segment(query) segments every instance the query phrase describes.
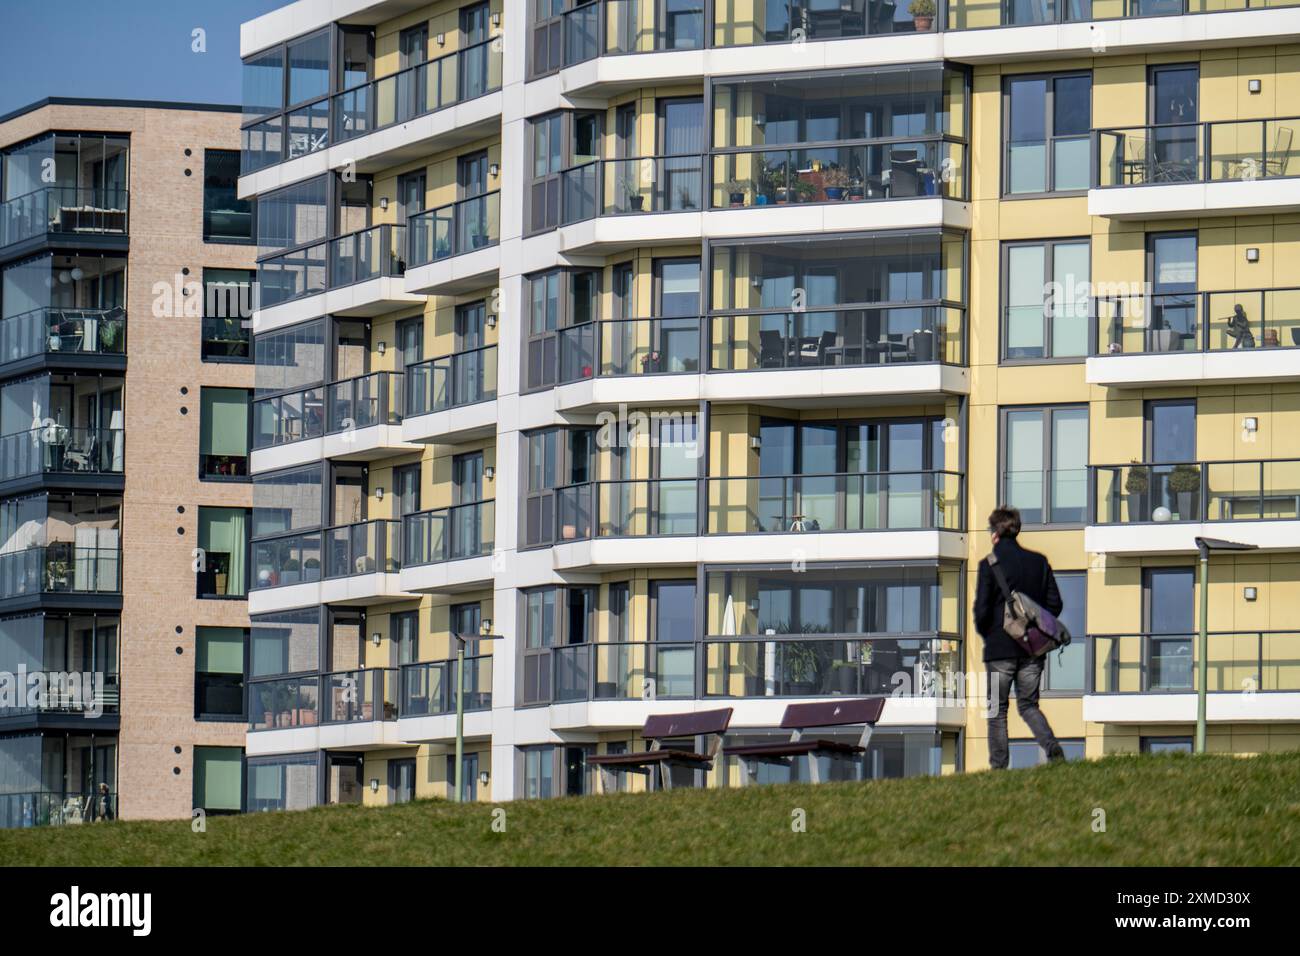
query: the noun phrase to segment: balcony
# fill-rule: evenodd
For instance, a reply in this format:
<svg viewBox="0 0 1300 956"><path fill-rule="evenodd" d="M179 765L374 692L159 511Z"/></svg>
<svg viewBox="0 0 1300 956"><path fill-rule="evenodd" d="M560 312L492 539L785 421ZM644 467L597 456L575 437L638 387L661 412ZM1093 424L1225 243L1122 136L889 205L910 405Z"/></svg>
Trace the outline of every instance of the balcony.
<svg viewBox="0 0 1300 956"><path fill-rule="evenodd" d="M1121 296L1095 299L1096 356L1087 360L1087 382L1122 387L1286 381L1300 377L1300 362L1294 349L1300 346L1300 288Z"/></svg>
<svg viewBox="0 0 1300 956"><path fill-rule="evenodd" d="M401 431L406 442L440 442L452 444L495 434L497 418L497 345L488 346L427 360L406 367L406 412Z"/></svg>
<svg viewBox="0 0 1300 956"><path fill-rule="evenodd" d="M399 728L403 741L451 741L456 735L455 717L457 702L457 661L453 659L404 665L401 669L401 695ZM491 735L493 660L491 655L465 656L463 676L465 737L482 739Z"/></svg>
<svg viewBox="0 0 1300 956"><path fill-rule="evenodd" d="M351 162L359 173L372 173L478 140L499 128L501 110L502 48L500 38L493 38L380 78L361 83L288 114L289 137L282 137L286 117L278 115L245 128L240 194L266 191Z"/></svg>
<svg viewBox="0 0 1300 956"><path fill-rule="evenodd" d="M493 581L493 553L495 537L495 501L486 500L408 514L402 518L402 563L401 586L405 592L447 592L464 591L491 585Z"/></svg>
<svg viewBox="0 0 1300 956"><path fill-rule="evenodd" d="M264 259L258 263L259 301L253 330L261 333L326 313L355 317L374 317L424 302L423 297L406 293L402 278L406 270L404 225L381 224Z"/></svg>
<svg viewBox="0 0 1300 956"><path fill-rule="evenodd" d="M406 289L411 293L448 295L471 291L494 281L500 267L500 191L493 191L419 213L409 218L409 264L405 282Z"/></svg>
<svg viewBox="0 0 1300 956"><path fill-rule="evenodd" d="M1262 550L1289 551L1300 548L1300 460L1260 460L1096 465L1088 468L1093 494L1093 517L1085 531L1085 551L1118 554L1196 554L1196 536L1224 537L1256 546Z"/></svg>
<svg viewBox="0 0 1300 956"><path fill-rule="evenodd" d="M100 309L47 308L35 309L0 320L0 368L7 375L52 364L70 368L83 367L89 369L102 368L119 370L125 368L126 340L126 313L122 308Z"/></svg>
<svg viewBox="0 0 1300 956"><path fill-rule="evenodd" d="M66 185L55 185L44 187L0 203L0 248L56 237L74 237L91 245L101 244L106 237L115 248L122 248L124 244L117 240L128 235L128 190L109 186L89 188Z"/></svg>
<svg viewBox="0 0 1300 956"><path fill-rule="evenodd" d="M1149 634L1093 635L1088 642L1087 691L1084 700L1084 719L1095 722L1157 724L1195 722L1199 676L1196 634ZM1213 632L1207 636L1207 720L1214 723L1295 722L1300 711L1300 632L1274 631Z"/></svg>
<svg viewBox="0 0 1300 956"><path fill-rule="evenodd" d="M118 794L103 795L79 791L40 791L0 794L0 829L77 825L101 819L118 820Z"/></svg>
<svg viewBox="0 0 1300 956"><path fill-rule="evenodd" d="M1191 216L1229 216L1288 212L1300 209L1300 160L1295 157L1295 143L1300 117L1101 129L1094 131L1094 184L1088 195L1088 215L1134 220Z"/></svg>
<svg viewBox="0 0 1300 956"><path fill-rule="evenodd" d="M556 569L653 566L732 561L788 561L794 548L808 561L959 556L962 543L963 477L954 473L933 471L853 474L640 479L592 482L556 488L548 523L558 531L552 554Z"/></svg>
<svg viewBox="0 0 1300 956"><path fill-rule="evenodd" d="M373 519L352 524L255 540L253 544L254 586L248 598L252 614L320 604L381 604L410 597L398 588L397 574L401 567L400 522L394 519Z"/></svg>
<svg viewBox="0 0 1300 956"><path fill-rule="evenodd" d="M26 679L36 683L29 685L15 684L19 691L16 701L6 704L0 713L5 722L0 729L12 730L15 719L30 727L34 718L74 718L73 727L84 726L81 721L108 715L111 719L120 713L121 679L116 669L105 673L96 672L88 661L71 670L29 670L25 672ZM27 686L36 686L39 690L35 701L27 696Z"/></svg>
<svg viewBox="0 0 1300 956"><path fill-rule="evenodd" d="M48 544L0 553L0 598L5 606L77 605L92 597L110 597L120 600L121 586L121 552L119 547L76 544L72 542L55 542Z"/></svg>
<svg viewBox="0 0 1300 956"><path fill-rule="evenodd" d="M706 19L704 0L673 0L665 5L643 0L600 0L565 11L559 20L533 28L532 41L544 50L550 47L551 66L561 66L560 83L563 93L607 96L648 83L697 79L703 73ZM651 57L631 57L627 54L657 54Z"/></svg>
<svg viewBox="0 0 1300 956"><path fill-rule="evenodd" d="M373 668L260 681L249 683L249 732L256 733L281 731L273 735L263 736L254 744L250 736L250 752L274 752L270 748L285 750L362 748L390 746L400 742L396 732L398 711L399 673L396 668Z"/></svg>
<svg viewBox="0 0 1300 956"><path fill-rule="evenodd" d="M115 484L103 480L112 476L122 476L124 469L123 429L78 428L51 424L40 428L0 437L0 488L10 489L16 484L32 484L44 479L59 478L61 484Z"/></svg>
<svg viewBox="0 0 1300 956"><path fill-rule="evenodd" d="M259 400L253 403L253 432L252 471L261 472L326 458L350 461L371 461L410 451L419 450L419 446L402 440L402 428L405 393L403 372L381 371Z"/></svg>

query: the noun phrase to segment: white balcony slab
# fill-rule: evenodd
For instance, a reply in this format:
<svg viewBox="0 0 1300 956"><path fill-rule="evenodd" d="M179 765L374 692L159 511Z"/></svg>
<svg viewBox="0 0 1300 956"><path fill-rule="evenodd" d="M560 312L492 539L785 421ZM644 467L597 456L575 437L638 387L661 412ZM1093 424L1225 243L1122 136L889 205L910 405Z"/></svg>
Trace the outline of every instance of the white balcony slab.
<svg viewBox="0 0 1300 956"><path fill-rule="evenodd" d="M495 434L498 417L497 400L489 400L416 416L408 416L402 421L401 432L403 440L408 443L428 443L457 444Z"/></svg>
<svg viewBox="0 0 1300 956"><path fill-rule="evenodd" d="M1284 552L1300 551L1300 520L1248 520L1219 522L1177 522L1101 525L1090 525L1084 528L1084 550L1090 553L1133 555L1197 555L1196 537L1213 538L1254 545L1261 551Z"/></svg>
<svg viewBox="0 0 1300 956"><path fill-rule="evenodd" d="M397 732L402 742L411 744L431 742L442 742L454 740L456 735L456 717L454 713L445 715L402 717L397 721ZM493 730L493 711L474 710L466 712L463 716L464 736L466 740L491 738Z"/></svg>
<svg viewBox="0 0 1300 956"><path fill-rule="evenodd" d="M261 334L297 324L327 314L333 314L355 317L374 317L423 305L426 300L425 295L407 292L403 277L379 277L325 291L254 311L251 321L253 334Z"/></svg>
<svg viewBox="0 0 1300 956"><path fill-rule="evenodd" d="M495 282L501 266L501 249L499 245L492 245L473 251L441 259L431 263L407 268L405 275L405 288L409 293L423 295L449 295L472 291Z"/></svg>
<svg viewBox="0 0 1300 956"><path fill-rule="evenodd" d="M558 227L556 231L558 253L608 253L638 247L700 241L704 235L704 213L685 211L681 212L651 212L601 216Z"/></svg>
<svg viewBox="0 0 1300 956"><path fill-rule="evenodd" d="M1275 214L1300 210L1300 178L1275 178L1243 182L1239 181L1157 184L1095 188L1088 191L1088 215L1122 220Z"/></svg>
<svg viewBox="0 0 1300 956"><path fill-rule="evenodd" d="M401 589L398 573L375 572L306 583L280 585L249 590L249 613L253 615L325 604L342 604L375 605L415 599L420 596Z"/></svg>
<svg viewBox="0 0 1300 956"><path fill-rule="evenodd" d="M940 399L944 396L968 394L970 390L969 370L965 367L936 364L900 364L872 366L842 366L826 368L805 368L709 373L704 376L702 397L711 401L770 401L789 407L832 407L851 400L854 404L888 405Z"/></svg>
<svg viewBox="0 0 1300 956"><path fill-rule="evenodd" d="M337 21L363 25L376 25L430 5L426 0L295 0L263 15L243 23L240 32L240 56L245 57L268 47Z"/></svg>
<svg viewBox="0 0 1300 956"><path fill-rule="evenodd" d="M808 233L870 231L888 229L911 229L949 227L969 230L971 222L970 203L933 196L926 196L856 202L792 203L709 210L703 214L705 235L711 238L730 237L740 238L797 235Z"/></svg>
<svg viewBox="0 0 1300 956"><path fill-rule="evenodd" d="M1086 360L1086 379L1088 383L1116 387L1210 384L1266 383L1288 381L1300 378L1300 348L1255 348L1197 352L1168 352L1143 354L1094 356Z"/></svg>
<svg viewBox="0 0 1300 956"><path fill-rule="evenodd" d="M372 461L392 456L421 451L422 445L403 440L403 425L381 424L335 433L318 438L302 440L252 451L250 458L250 470L254 475L327 459L348 461Z"/></svg>
<svg viewBox="0 0 1300 956"><path fill-rule="evenodd" d="M966 536L958 531L918 530L914 531L855 531L781 534L747 534L695 536L651 536L563 541L551 548L556 571L672 566L705 563L762 563L928 559L960 559L965 556Z"/></svg>
<svg viewBox="0 0 1300 956"><path fill-rule="evenodd" d="M251 731L246 734L246 755L252 756L293 753L321 750L366 750L387 748L402 745L404 741L397 721L385 721L372 720L317 725L304 727Z"/></svg>
<svg viewBox="0 0 1300 956"><path fill-rule="evenodd" d="M494 582L494 567L497 559L491 554L476 557L445 561L403 568L398 575L401 591L412 594L427 593L452 593L473 590L492 586Z"/></svg>
<svg viewBox="0 0 1300 956"><path fill-rule="evenodd" d="M321 461L324 456L324 438L312 438L254 450L250 453L250 473L255 475L315 462Z"/></svg>
<svg viewBox="0 0 1300 956"><path fill-rule="evenodd" d="M1197 694L1134 693L1130 694L1097 694L1083 696L1083 719L1088 722L1120 724L1194 724L1197 711ZM1257 692L1249 694L1234 692L1212 693L1207 695L1207 722L1224 724L1253 723L1300 723L1300 692Z"/></svg>

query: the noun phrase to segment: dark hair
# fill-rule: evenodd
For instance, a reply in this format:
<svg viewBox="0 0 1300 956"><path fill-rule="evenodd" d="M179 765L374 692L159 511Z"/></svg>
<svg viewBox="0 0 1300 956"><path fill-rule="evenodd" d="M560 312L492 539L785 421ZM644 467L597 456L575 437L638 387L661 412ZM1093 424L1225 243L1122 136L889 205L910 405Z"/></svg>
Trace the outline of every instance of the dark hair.
<svg viewBox="0 0 1300 956"><path fill-rule="evenodd" d="M1011 539L1016 537L1021 529L1021 518L1019 510L1010 506L1002 505L992 511L988 519L990 531L1003 539Z"/></svg>

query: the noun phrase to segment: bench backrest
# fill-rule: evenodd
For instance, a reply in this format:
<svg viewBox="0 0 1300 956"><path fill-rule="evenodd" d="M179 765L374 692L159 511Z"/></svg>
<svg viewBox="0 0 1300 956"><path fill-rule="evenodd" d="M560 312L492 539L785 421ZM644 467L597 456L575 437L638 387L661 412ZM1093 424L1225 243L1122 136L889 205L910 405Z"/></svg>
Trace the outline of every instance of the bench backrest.
<svg viewBox="0 0 1300 956"><path fill-rule="evenodd" d="M717 710L675 714L655 715L647 718L641 735L648 740L702 735L722 735L728 728L733 711L732 707Z"/></svg>
<svg viewBox="0 0 1300 956"><path fill-rule="evenodd" d="M787 705L780 728L790 730L853 724L874 725L881 716L885 701L883 697L840 699L830 701Z"/></svg>

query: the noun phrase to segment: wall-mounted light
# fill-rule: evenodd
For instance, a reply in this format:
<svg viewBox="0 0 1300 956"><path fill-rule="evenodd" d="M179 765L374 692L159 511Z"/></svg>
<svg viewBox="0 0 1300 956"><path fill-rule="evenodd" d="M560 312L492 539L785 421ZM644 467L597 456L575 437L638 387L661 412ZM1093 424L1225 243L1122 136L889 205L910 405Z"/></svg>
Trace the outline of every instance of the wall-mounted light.
<svg viewBox="0 0 1300 956"><path fill-rule="evenodd" d="M384 488L381 486L375 489L376 500L382 501L384 496Z"/></svg>
<svg viewBox="0 0 1300 956"><path fill-rule="evenodd" d="M754 114L753 122L755 126L760 127L764 126L766 122L765 113L759 112Z"/></svg>
<svg viewBox="0 0 1300 956"><path fill-rule="evenodd" d="M1243 417L1242 424L1243 430L1247 432L1256 432L1258 428L1258 418L1253 416Z"/></svg>
<svg viewBox="0 0 1300 956"><path fill-rule="evenodd" d="M374 646L378 647L381 643L381 632L374 632L372 635L372 642Z"/></svg>
<svg viewBox="0 0 1300 956"><path fill-rule="evenodd" d="M756 449L761 448L761 437L757 435L750 435L750 443L751 447Z"/></svg>
<svg viewBox="0 0 1300 956"><path fill-rule="evenodd" d="M84 278L85 272L79 267L74 267L70 272L71 279L75 281L79 281Z"/></svg>
<svg viewBox="0 0 1300 956"><path fill-rule="evenodd" d="M496 314L488 314L486 318L486 324L489 329L496 329L498 318Z"/></svg>
<svg viewBox="0 0 1300 956"><path fill-rule="evenodd" d="M489 772L483 769L478 776L479 784L484 787L488 785L490 778Z"/></svg>
<svg viewBox="0 0 1300 956"><path fill-rule="evenodd" d="M438 33L436 36L436 42L440 47L445 46L445 33Z"/></svg>
<svg viewBox="0 0 1300 956"><path fill-rule="evenodd" d="M481 619L480 630L480 634L486 636L492 634L492 619Z"/></svg>
<svg viewBox="0 0 1300 956"><path fill-rule="evenodd" d="M494 27L499 27L501 23L501 16L500 12L494 12L491 16L491 22Z"/></svg>
<svg viewBox="0 0 1300 956"><path fill-rule="evenodd" d="M1249 93L1254 94L1260 93L1262 89L1262 80L1255 78L1248 80L1248 89Z"/></svg>
<svg viewBox="0 0 1300 956"><path fill-rule="evenodd" d="M761 289L763 282L763 277L756 275L751 278L751 284L754 289Z"/></svg>
<svg viewBox="0 0 1300 956"><path fill-rule="evenodd" d="M760 609L760 599L754 598L749 600L747 606L750 611L757 613Z"/></svg>
<svg viewBox="0 0 1300 956"><path fill-rule="evenodd" d="M495 474L495 467L490 465L485 467L484 472L484 476L486 480L490 481L494 480Z"/></svg>
<svg viewBox="0 0 1300 956"><path fill-rule="evenodd" d="M386 353L386 340L380 340L377 344L377 350L379 355L382 356Z"/></svg>
<svg viewBox="0 0 1300 956"><path fill-rule="evenodd" d="M378 792L380 783L379 778L370 778L370 788L373 794Z"/></svg>
<svg viewBox="0 0 1300 956"><path fill-rule="evenodd" d="M1256 247L1248 247L1246 251L1246 258L1248 262L1258 262L1260 258L1260 250Z"/></svg>
<svg viewBox="0 0 1300 956"><path fill-rule="evenodd" d="M385 196L380 198L379 202L381 210L386 211L389 207L389 198Z"/></svg>
<svg viewBox="0 0 1300 956"><path fill-rule="evenodd" d="M493 178L498 178L500 171L500 165L497 163L490 163L489 168L490 176Z"/></svg>
<svg viewBox="0 0 1300 956"><path fill-rule="evenodd" d="M1252 586L1247 586L1243 588L1243 598L1249 602L1257 601L1258 592L1256 587Z"/></svg>

